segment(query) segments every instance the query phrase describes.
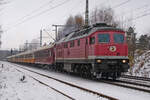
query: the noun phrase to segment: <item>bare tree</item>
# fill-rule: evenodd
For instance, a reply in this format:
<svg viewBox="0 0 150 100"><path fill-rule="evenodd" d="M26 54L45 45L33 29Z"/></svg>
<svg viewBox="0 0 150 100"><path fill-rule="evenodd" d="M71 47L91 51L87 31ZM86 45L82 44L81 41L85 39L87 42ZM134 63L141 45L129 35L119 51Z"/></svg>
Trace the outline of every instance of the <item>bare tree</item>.
<svg viewBox="0 0 150 100"><path fill-rule="evenodd" d="M75 21L74 22L74 17L72 15L70 16L69 17L67 20L65 25L67 26L70 25L74 25Z"/></svg>
<svg viewBox="0 0 150 100"><path fill-rule="evenodd" d="M74 16L69 16L69 17L66 22L64 27L63 28L59 28L58 35L59 39L60 39L66 35L72 32L73 31L78 30L82 28L84 24L84 19L82 15L78 14Z"/></svg>
<svg viewBox="0 0 150 100"><path fill-rule="evenodd" d="M136 33L134 32L135 28L133 27L129 27L127 31L127 38L128 50L128 54L130 62L130 66L133 66L135 57L135 52L137 47L136 46L136 39L137 41L136 37Z"/></svg>
<svg viewBox="0 0 150 100"><path fill-rule="evenodd" d="M75 23L75 25L77 29L81 29L82 28L84 24L84 20L83 16L82 16L79 14L74 17Z"/></svg>
<svg viewBox="0 0 150 100"><path fill-rule="evenodd" d="M91 25L97 23L105 23L112 26L121 28L125 30L128 29L131 24L127 24L130 23L132 22L127 20L129 19L124 18L126 17L120 16L115 15L115 13L112 8L108 7L109 8L105 7L102 7L104 8L96 8L91 12L90 23Z"/></svg>
<svg viewBox="0 0 150 100"><path fill-rule="evenodd" d="M111 25L116 24L114 18L114 12L112 8L99 8L101 9L95 8L93 12L91 14L91 19L90 17L91 24L93 24L103 22Z"/></svg>

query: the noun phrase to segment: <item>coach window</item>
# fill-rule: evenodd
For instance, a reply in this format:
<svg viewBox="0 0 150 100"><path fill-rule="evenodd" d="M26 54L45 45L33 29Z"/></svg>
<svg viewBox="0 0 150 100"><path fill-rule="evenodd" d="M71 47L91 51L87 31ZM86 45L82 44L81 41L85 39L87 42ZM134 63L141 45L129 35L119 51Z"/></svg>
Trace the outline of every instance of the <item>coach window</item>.
<svg viewBox="0 0 150 100"><path fill-rule="evenodd" d="M68 48L68 43L65 43L64 46L64 48Z"/></svg>
<svg viewBox="0 0 150 100"><path fill-rule="evenodd" d="M80 46L80 38L77 42L77 45Z"/></svg>
<svg viewBox="0 0 150 100"><path fill-rule="evenodd" d="M50 55L49 54L49 50L47 50L47 52L46 56Z"/></svg>
<svg viewBox="0 0 150 100"><path fill-rule="evenodd" d="M95 37L91 37L90 40L90 44L94 44L95 42Z"/></svg>
<svg viewBox="0 0 150 100"><path fill-rule="evenodd" d="M52 56L52 53L50 49L49 51L49 55Z"/></svg>

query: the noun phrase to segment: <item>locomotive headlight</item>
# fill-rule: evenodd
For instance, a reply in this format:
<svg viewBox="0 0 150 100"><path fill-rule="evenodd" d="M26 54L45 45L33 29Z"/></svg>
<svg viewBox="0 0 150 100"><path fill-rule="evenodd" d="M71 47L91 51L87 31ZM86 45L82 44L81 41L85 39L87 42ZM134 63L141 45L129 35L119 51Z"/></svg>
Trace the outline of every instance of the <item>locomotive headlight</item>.
<svg viewBox="0 0 150 100"><path fill-rule="evenodd" d="M126 63L126 60L122 60L122 63Z"/></svg>
<svg viewBox="0 0 150 100"><path fill-rule="evenodd" d="M101 63L103 61L101 60L97 60L97 63Z"/></svg>

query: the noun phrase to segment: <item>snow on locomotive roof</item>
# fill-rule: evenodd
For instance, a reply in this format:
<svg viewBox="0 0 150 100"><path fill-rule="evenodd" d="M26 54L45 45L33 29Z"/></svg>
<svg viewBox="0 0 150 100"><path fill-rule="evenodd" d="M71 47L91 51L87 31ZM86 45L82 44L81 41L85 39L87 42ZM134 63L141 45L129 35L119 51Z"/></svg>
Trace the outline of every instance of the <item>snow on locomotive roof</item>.
<svg viewBox="0 0 150 100"><path fill-rule="evenodd" d="M112 30L116 31L120 31L125 32L121 29L117 28L107 25L104 23L97 23L99 24L94 24L94 25L88 28L80 30L79 32L79 30L72 32L67 36L63 38L56 43L57 44L64 42L66 42L80 38L85 37L92 34L93 33L97 31L105 30L103 31L109 30L114 31Z"/></svg>
<svg viewBox="0 0 150 100"><path fill-rule="evenodd" d="M65 37L56 42L56 44L58 44L69 40L72 36L73 34L74 36L75 32L70 33L67 37Z"/></svg>

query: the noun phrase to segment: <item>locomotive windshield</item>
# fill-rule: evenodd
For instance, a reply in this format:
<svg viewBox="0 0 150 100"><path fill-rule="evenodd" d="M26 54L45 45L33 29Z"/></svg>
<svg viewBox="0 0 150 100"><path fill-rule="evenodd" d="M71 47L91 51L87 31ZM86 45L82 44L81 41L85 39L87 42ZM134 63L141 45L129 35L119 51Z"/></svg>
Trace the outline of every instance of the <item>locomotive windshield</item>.
<svg viewBox="0 0 150 100"><path fill-rule="evenodd" d="M114 36L114 42L117 43L124 43L124 35L122 34L114 34L113 38Z"/></svg>
<svg viewBox="0 0 150 100"><path fill-rule="evenodd" d="M99 43L109 43L110 39L110 35L108 34L98 34L98 39Z"/></svg>

